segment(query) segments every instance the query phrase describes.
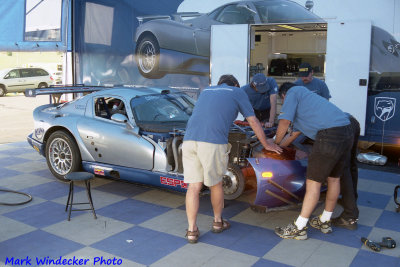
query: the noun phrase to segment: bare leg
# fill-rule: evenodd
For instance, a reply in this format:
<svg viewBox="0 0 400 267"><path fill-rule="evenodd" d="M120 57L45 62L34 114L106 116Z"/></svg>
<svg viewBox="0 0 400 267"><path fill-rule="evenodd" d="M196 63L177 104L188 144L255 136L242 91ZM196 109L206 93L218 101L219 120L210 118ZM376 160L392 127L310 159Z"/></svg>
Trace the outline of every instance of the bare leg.
<svg viewBox="0 0 400 267"><path fill-rule="evenodd" d="M194 231L198 229L196 223L197 215L199 207L199 194L202 187L202 183L200 182L198 183L192 183L188 184L188 189L186 195L186 211L188 222L188 230L190 231Z"/></svg>
<svg viewBox="0 0 400 267"><path fill-rule="evenodd" d="M222 182L210 187L211 198L211 202L213 207L214 217L214 221L217 222L221 222L222 211L224 207L224 194L222 184Z"/></svg>
<svg viewBox="0 0 400 267"><path fill-rule="evenodd" d="M340 193L340 179L338 178L332 177L328 177L327 181L328 183L328 188L326 196L325 206L325 210L329 212L333 212L336 205L337 200Z"/></svg>
<svg viewBox="0 0 400 267"><path fill-rule="evenodd" d="M306 193L303 202L302 209L300 215L304 218L310 218L310 217L318 202L320 195L320 193L321 183L308 179L306 179Z"/></svg>

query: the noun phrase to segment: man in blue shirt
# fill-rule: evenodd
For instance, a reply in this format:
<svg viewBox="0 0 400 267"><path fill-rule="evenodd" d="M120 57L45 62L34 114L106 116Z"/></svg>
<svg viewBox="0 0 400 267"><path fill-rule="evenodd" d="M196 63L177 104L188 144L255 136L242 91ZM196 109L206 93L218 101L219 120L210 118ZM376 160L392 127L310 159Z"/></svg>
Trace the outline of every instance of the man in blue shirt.
<svg viewBox="0 0 400 267"><path fill-rule="evenodd" d="M317 78L313 77L313 69L309 63L302 63L299 67L299 79L294 82L296 85L305 87L311 91L329 100L331 97L329 90L325 82Z"/></svg>
<svg viewBox="0 0 400 267"><path fill-rule="evenodd" d="M274 78L270 77L267 78L264 74L258 72L252 79L251 83L244 86L242 88L246 93L254 110L256 116L259 121L263 123L265 127L271 127L274 125L276 112L276 95L278 86Z"/></svg>
<svg viewBox="0 0 400 267"><path fill-rule="evenodd" d="M188 188L186 196L186 210L188 221L188 228L186 234L188 242L192 243L196 243L200 234L196 222L199 205L199 194L204 184L209 187L211 195L211 201L214 213L214 219L212 228L212 232L219 233L230 227L229 222L222 219L222 212L224 204L224 194L222 184L222 178L227 169L230 147L228 140L229 130L239 111L245 117L256 135L265 149L279 153L283 150L274 143L272 139L267 140L262 127L258 120L254 115L253 109L244 91L239 87L239 83L233 75L222 75L217 86L212 86L204 89L200 95L197 101L192 114L188 122L182 148L183 153L182 158L184 170L184 181L188 184Z"/></svg>
<svg viewBox="0 0 400 267"><path fill-rule="evenodd" d="M282 141L291 123L293 127L314 141L313 147L309 156L306 178L306 191L301 212L296 221L284 227L277 227L274 233L283 238L290 238L300 240L307 239L307 235L306 226L313 211L319 199L320 194L321 184L327 182L328 187L325 204L325 209L321 215L310 220L310 225L324 233L328 233L332 232L331 224L330 220L340 192L340 178L349 160L350 152L353 142L353 131L347 114L342 111L332 103L302 86L297 86L292 83L284 83L279 89L279 94L283 101L275 142L284 146L291 141L287 140Z"/></svg>

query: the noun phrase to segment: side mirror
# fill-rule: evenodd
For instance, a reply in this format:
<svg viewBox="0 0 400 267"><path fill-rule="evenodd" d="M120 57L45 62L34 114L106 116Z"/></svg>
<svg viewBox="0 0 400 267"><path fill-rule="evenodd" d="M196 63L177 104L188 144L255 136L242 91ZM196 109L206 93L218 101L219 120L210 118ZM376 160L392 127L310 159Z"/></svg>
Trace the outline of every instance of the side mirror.
<svg viewBox="0 0 400 267"><path fill-rule="evenodd" d="M111 120L119 123L124 123L128 122L128 118L125 115L117 113L115 115L114 113L111 117Z"/></svg>
<svg viewBox="0 0 400 267"><path fill-rule="evenodd" d="M122 114L116 113L111 116L111 120L120 123L125 123L128 130L129 128L131 131L136 137L141 138L141 137L138 133L138 127L137 127L130 122L126 116Z"/></svg>

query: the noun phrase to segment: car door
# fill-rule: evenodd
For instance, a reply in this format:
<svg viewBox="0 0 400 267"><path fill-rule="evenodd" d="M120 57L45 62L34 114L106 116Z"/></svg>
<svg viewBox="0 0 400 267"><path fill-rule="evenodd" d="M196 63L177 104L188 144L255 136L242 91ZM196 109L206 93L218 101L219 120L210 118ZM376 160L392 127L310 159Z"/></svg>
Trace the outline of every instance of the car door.
<svg viewBox="0 0 400 267"><path fill-rule="evenodd" d="M132 117L130 109L125 109L127 101L119 96L110 96L93 97L91 104L91 114L84 119L78 122L78 129L85 146L96 162L133 168L149 170L153 169L153 164L154 146L134 132L132 129L128 129L125 123L120 123L110 120L113 113L120 113L128 117ZM122 106L123 104L123 108L117 109Z"/></svg>
<svg viewBox="0 0 400 267"><path fill-rule="evenodd" d="M34 75L35 75L34 69L26 68L22 69L20 69L21 76L23 80L23 84L21 85L23 90L30 88L30 89L38 87L37 86L37 84L35 84L35 79Z"/></svg>
<svg viewBox="0 0 400 267"><path fill-rule="evenodd" d="M12 69L14 70L10 70L4 77L5 83L6 83L8 92L17 92L22 90L23 87L24 89L24 82L25 82L24 78L21 77L20 70L18 69Z"/></svg>

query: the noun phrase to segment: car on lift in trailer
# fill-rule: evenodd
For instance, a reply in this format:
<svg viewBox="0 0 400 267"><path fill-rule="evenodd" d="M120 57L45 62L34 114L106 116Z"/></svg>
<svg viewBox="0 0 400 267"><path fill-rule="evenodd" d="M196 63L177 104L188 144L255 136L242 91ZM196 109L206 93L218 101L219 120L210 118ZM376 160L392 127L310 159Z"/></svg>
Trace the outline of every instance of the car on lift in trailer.
<svg viewBox="0 0 400 267"><path fill-rule="evenodd" d="M297 3L287 0L252 0L248 1L239 1L226 4L221 6L207 14L203 14L195 12L187 12L177 13L170 16L156 15L152 16L150 15L137 17L140 25L137 27L134 39L136 43L135 56L139 72L146 78L159 78L168 73L176 72L181 73L204 74L208 73L209 67L211 29L211 25L237 24L296 23L323 22L323 20ZM201 67L205 64L206 68Z"/></svg>
<svg viewBox="0 0 400 267"><path fill-rule="evenodd" d="M164 89L143 87L117 88L85 87L81 86L38 89L28 89L25 96L60 93L84 93L85 95L69 102L58 104L49 104L37 107L33 112L34 130L27 138L30 145L46 158L49 169L56 178L63 180L66 174L83 169L98 176L118 179L161 187L184 192L188 189L183 179L182 153L181 149L186 125L195 104L194 100L184 93L170 88ZM223 178L223 184L225 199L236 199L248 188L257 188L254 204L270 208L300 202L305 190L305 161L294 160L294 150L285 149L285 153L280 155L264 151L251 128L240 123L232 126L229 138L232 148L229 157L229 166ZM274 136L274 131L266 130L267 135Z"/></svg>

